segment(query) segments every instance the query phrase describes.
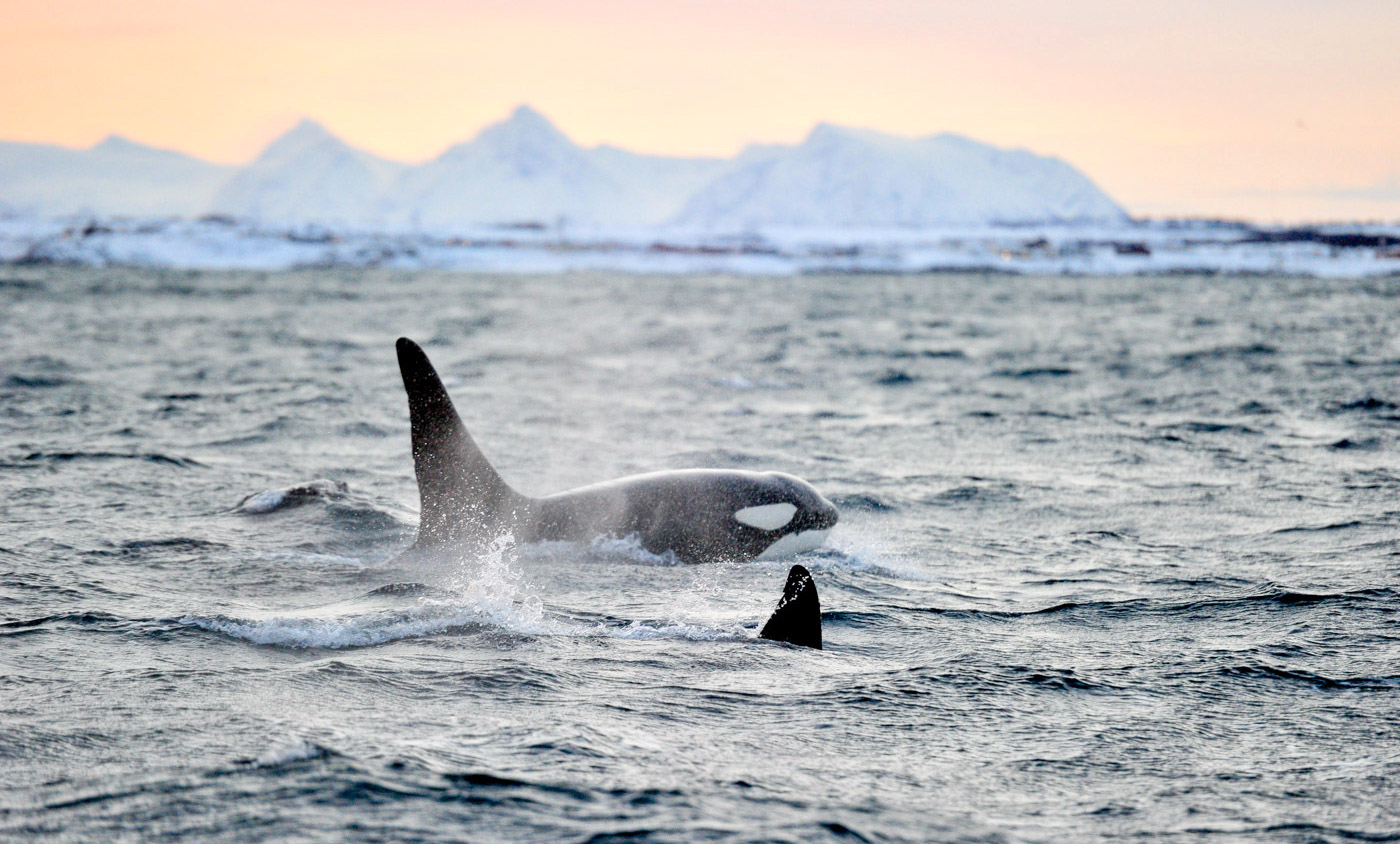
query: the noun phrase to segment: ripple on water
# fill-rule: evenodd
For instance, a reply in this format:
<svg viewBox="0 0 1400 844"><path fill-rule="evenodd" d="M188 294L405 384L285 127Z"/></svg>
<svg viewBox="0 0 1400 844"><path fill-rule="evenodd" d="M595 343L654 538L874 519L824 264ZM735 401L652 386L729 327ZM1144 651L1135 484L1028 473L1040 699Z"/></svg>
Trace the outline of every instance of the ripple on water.
<svg viewBox="0 0 1400 844"><path fill-rule="evenodd" d="M23 338L0 368L0 426L10 438L0 462L0 688L0 837L40 841L456 840L1115 841L1130 839L1388 840L1395 836L1400 588L1396 573L1395 364L1386 327L1400 324L1400 282L1247 278L826 277L761 278L310 271L286 273L155 273L113 268L11 267L0 336ZM792 561L687 568L625 536L582 546L548 543L429 566L399 555L412 539L417 498L393 339L427 332L473 434L529 490L671 466L774 468L815 479L842 511L828 546L801 556L820 588L826 651L805 651L754 639ZM488 241L536 234L481 232Z"/></svg>

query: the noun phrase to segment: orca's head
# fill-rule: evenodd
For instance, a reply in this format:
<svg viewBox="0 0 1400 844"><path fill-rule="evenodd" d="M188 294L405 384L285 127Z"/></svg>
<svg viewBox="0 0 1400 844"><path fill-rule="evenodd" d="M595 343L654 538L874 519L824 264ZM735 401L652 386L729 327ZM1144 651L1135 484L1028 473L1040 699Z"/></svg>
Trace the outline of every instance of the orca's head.
<svg viewBox="0 0 1400 844"><path fill-rule="evenodd" d="M766 545L758 555L758 559L776 559L819 548L838 519L838 512L835 506L806 481L791 475L779 472L758 472L751 498L733 512L733 519L741 525L761 533Z"/></svg>

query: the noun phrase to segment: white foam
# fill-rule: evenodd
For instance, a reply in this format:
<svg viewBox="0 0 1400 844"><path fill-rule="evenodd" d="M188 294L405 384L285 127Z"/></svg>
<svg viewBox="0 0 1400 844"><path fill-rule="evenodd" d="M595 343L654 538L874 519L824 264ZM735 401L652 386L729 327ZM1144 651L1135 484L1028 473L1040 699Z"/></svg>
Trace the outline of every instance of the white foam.
<svg viewBox="0 0 1400 844"><path fill-rule="evenodd" d="M273 746L265 751L253 761L253 765L260 767L278 767L304 760L318 758L326 753L325 749L313 743L300 739L296 739Z"/></svg>
<svg viewBox="0 0 1400 844"><path fill-rule="evenodd" d="M248 496L240 503L241 512L252 515L264 514L277 510L286 500L287 496L285 490L266 490Z"/></svg>
<svg viewBox="0 0 1400 844"><path fill-rule="evenodd" d="M740 375L734 375L729 377L713 379L713 383L717 386L746 391L759 389L778 390L790 389L792 385L786 382L775 379L767 378L756 381Z"/></svg>
<svg viewBox="0 0 1400 844"><path fill-rule="evenodd" d="M755 638L755 625L771 608L770 596L734 596L732 584L737 563L695 567L692 587L674 592L660 620L605 623L578 621L548 613L517 565L519 552L510 536L501 536L481 557L441 563L437 570L439 587L430 595L414 597L377 591L361 598L295 612L245 616L191 615L176 619L176 623L259 645L302 649L336 649L366 647L430 636L454 630L496 631L533 636L593 636L628 640L743 641ZM681 566L673 553L651 554L635 535L622 538L598 538L589 549L649 565ZM807 562L811 568L876 568L861 560L831 549Z"/></svg>
<svg viewBox="0 0 1400 844"><path fill-rule="evenodd" d="M416 608L400 612L321 619L290 616L258 620L195 616L178 619L181 623L259 645L303 649L340 649L375 646L399 640L425 637L451 630L471 627L500 629L530 635L594 636L633 640L671 639L697 641L740 641L753 638L754 632L740 624L712 626L701 623L674 621L664 623L635 621L621 626L601 623L590 626L547 618L538 599L527 599L504 610L454 607L445 602L421 598ZM539 619L521 622L520 617Z"/></svg>
<svg viewBox="0 0 1400 844"><path fill-rule="evenodd" d="M756 637L756 632L740 626L717 628L694 624L679 623L661 624L634 622L627 626L622 627L599 625L594 632L612 638L638 640L670 639L696 641L746 641Z"/></svg>
<svg viewBox="0 0 1400 844"><path fill-rule="evenodd" d="M301 565L325 566L355 568L364 568L372 564L371 560L343 555L324 553L296 551L272 555L271 559Z"/></svg>
<svg viewBox="0 0 1400 844"><path fill-rule="evenodd" d="M319 619L290 616L256 620L239 619L220 616L207 617L193 616L181 618L178 622L257 644L295 648L315 648L336 649L371 646L401 639L414 638L481 623L482 615L470 609L443 612L436 608L425 613L405 612L371 614L332 619Z"/></svg>
<svg viewBox="0 0 1400 844"><path fill-rule="evenodd" d="M347 484L326 479L317 479L302 484L282 489L261 491L248 496L240 502L239 509L246 514L257 515L272 512L290 504L303 504L315 499L331 499L343 496L348 490Z"/></svg>
<svg viewBox="0 0 1400 844"><path fill-rule="evenodd" d="M803 563L810 571L822 571L868 573L917 582L939 582L939 578L924 569L919 563L901 559L892 553L878 537L857 534L848 527L842 527L835 532L831 538L819 552L804 558Z"/></svg>
<svg viewBox="0 0 1400 844"><path fill-rule="evenodd" d="M542 600L529 593L520 573L514 566L514 542L510 536L502 536L478 559L460 561L446 572L443 595L418 598L407 606L381 596L308 609L304 613L255 618L236 618L220 615L183 617L177 622L257 644L296 648L322 648L333 649L370 646L398 640L421 637L460 628L487 627L527 635L561 632L559 625L545 616Z"/></svg>

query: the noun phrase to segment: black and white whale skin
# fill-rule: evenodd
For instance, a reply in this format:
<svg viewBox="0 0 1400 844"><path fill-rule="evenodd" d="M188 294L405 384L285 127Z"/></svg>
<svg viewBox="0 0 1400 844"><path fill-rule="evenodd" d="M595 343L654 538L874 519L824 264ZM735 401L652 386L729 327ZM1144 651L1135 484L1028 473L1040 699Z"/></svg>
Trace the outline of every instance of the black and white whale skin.
<svg viewBox="0 0 1400 844"><path fill-rule="evenodd" d="M756 558L779 558L819 547L839 517L835 507L803 479L777 472L695 469L657 472L622 478L533 499L513 490L492 467L469 434L428 357L415 342L401 337L397 342L398 360L409 403L413 457L420 496L421 522L411 553L431 554L447 550L483 548L507 533L520 543L544 541L589 541L600 536L637 536L645 549L656 554L672 553L682 562L744 561Z"/></svg>

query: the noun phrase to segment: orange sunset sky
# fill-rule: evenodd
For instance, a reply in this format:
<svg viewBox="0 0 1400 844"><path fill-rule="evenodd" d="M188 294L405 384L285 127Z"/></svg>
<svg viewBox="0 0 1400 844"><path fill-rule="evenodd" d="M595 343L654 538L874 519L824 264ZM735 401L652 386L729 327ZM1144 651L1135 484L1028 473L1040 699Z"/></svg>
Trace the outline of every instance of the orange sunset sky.
<svg viewBox="0 0 1400 844"><path fill-rule="evenodd" d="M399 160L426 160L527 102L581 144L611 143L648 153L730 155L749 142L795 142L822 120L912 135L946 131L1062 157L1086 172L1134 214L1233 216L1265 220L1400 219L1400 2L1393 0L1174 0L1168 2L1009 0L952 3L909 0L628 0L487 2L331 0L88 0L0 0L0 139L89 146L110 133L224 162L243 162L303 116L313 117L352 144Z"/></svg>

